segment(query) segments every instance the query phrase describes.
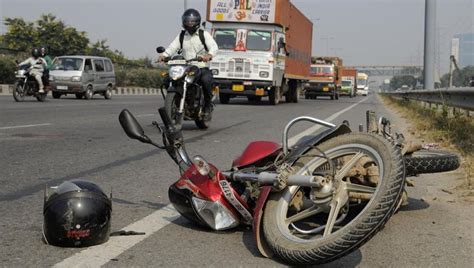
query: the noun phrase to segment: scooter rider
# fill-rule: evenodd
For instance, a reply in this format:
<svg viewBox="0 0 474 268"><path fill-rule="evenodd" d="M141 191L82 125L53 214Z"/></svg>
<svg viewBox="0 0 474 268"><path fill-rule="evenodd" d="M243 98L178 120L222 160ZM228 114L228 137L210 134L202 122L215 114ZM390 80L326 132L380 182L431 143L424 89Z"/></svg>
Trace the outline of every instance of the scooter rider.
<svg viewBox="0 0 474 268"><path fill-rule="evenodd" d="M39 87L39 93L44 93L44 87L42 79L43 74L45 65L45 60L39 56L41 56L40 50L37 48L33 48L32 51L32 57L29 58L19 64L19 66L28 64L30 65L29 69L30 75L31 75L35 78L38 83Z"/></svg>
<svg viewBox="0 0 474 268"><path fill-rule="evenodd" d="M186 60L190 60L198 56L204 60L196 64L201 70L200 84L203 86L204 102L203 112L205 116L209 115L211 111L212 90L213 76L207 64L216 54L218 50L218 46L213 37L207 32L200 29L201 19L200 13L194 9L187 9L182 16L182 26L184 29L173 41L162 55L159 56L158 60L163 61L165 57L171 56L178 52L178 50L182 48L182 55Z"/></svg>

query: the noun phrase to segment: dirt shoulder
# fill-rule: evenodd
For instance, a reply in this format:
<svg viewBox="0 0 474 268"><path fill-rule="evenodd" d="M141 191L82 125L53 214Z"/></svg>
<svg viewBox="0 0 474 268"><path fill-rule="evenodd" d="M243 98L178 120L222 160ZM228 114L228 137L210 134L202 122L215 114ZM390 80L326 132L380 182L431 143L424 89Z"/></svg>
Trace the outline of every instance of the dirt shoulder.
<svg viewBox="0 0 474 268"><path fill-rule="evenodd" d="M461 158L461 167L456 171L445 173L441 173L440 176L452 175L457 174L455 179L446 185L441 190L446 193L453 195L464 202L474 203L474 118L465 116L453 117L444 117L441 113L424 109L416 105L409 104L378 95L378 97L393 114L397 118L391 118L395 124L395 128L401 131L407 139L425 144L431 145L440 149L456 152Z"/></svg>

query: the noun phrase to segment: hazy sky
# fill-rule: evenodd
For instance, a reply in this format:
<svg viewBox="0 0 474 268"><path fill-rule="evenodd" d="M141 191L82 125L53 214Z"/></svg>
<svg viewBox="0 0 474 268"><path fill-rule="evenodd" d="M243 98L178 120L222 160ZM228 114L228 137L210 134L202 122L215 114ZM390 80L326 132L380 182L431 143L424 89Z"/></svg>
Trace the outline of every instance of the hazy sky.
<svg viewBox="0 0 474 268"><path fill-rule="evenodd" d="M424 0L291 0L309 18L314 20L313 54L318 55L336 54L342 57L346 65L382 65L423 64ZM182 0L19 0L0 0L0 15L3 21L4 17L22 17L29 21L38 20L40 13L52 13L68 24L88 33L89 40L107 39L111 48L120 50L130 57L155 56L154 50L157 45L168 45L180 30L180 18L184 5ZM455 33L474 32L474 0L438 0L437 27L438 31L440 67L446 73L450 47L450 41ZM188 6L198 9L204 17L207 0L188 0ZM2 24L0 33L4 33L6 29Z"/></svg>

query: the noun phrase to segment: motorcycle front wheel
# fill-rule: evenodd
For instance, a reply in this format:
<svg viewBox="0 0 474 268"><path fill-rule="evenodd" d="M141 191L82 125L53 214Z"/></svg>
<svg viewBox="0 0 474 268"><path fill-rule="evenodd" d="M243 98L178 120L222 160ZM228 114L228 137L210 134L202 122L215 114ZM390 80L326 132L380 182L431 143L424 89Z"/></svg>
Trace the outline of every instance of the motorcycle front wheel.
<svg viewBox="0 0 474 268"><path fill-rule="evenodd" d="M15 101L18 102L23 102L24 100L25 95L25 91L24 91L22 86L21 85L17 83L16 85L15 83L15 87L13 91L13 96Z"/></svg>
<svg viewBox="0 0 474 268"><path fill-rule="evenodd" d="M265 207L263 218L263 231L267 242L274 254L285 263L293 265L310 265L331 262L352 252L364 244L382 228L395 211L405 185L405 171L403 159L399 149L393 144L379 136L365 133L352 133L333 138L310 150L296 161L292 167L299 174L324 176L326 180L324 186L319 188L292 186L271 195Z"/></svg>
<svg viewBox="0 0 474 268"><path fill-rule="evenodd" d="M170 118L173 125L175 126L176 130L181 130L182 126L182 116L180 116L178 112L179 108L180 96L178 95L174 92L170 92L166 95L165 100L165 110Z"/></svg>

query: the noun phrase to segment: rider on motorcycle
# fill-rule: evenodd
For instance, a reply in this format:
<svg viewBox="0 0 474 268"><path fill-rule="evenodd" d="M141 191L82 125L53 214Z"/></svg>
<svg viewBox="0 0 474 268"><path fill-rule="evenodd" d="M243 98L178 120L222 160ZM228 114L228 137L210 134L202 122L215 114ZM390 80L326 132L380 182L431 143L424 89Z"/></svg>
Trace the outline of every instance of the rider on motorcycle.
<svg viewBox="0 0 474 268"><path fill-rule="evenodd" d="M51 58L47 53L47 51L46 47L42 46L40 49L41 56L45 61L45 70L47 70L49 71L52 65L52 61Z"/></svg>
<svg viewBox="0 0 474 268"><path fill-rule="evenodd" d="M203 112L205 116L209 115L212 109L211 107L212 91L213 76L207 64L216 54L218 50L218 46L213 37L207 31L200 30L201 18L200 13L194 9L187 9L182 16L182 27L185 29L173 41L162 55L159 56L158 61L162 61L167 57L169 57L177 53L180 48L182 48L182 54L187 61L197 57L201 57L203 61L196 64L201 70L201 76L198 82L203 86L204 102Z"/></svg>
<svg viewBox="0 0 474 268"><path fill-rule="evenodd" d="M29 71L30 75L34 77L36 80L38 84L39 88L39 93L44 93L44 87L42 79L43 74L45 66L45 61L41 56L40 50L37 48L33 48L32 51L32 57L29 58L19 64L19 66L28 64L29 66L30 64Z"/></svg>

